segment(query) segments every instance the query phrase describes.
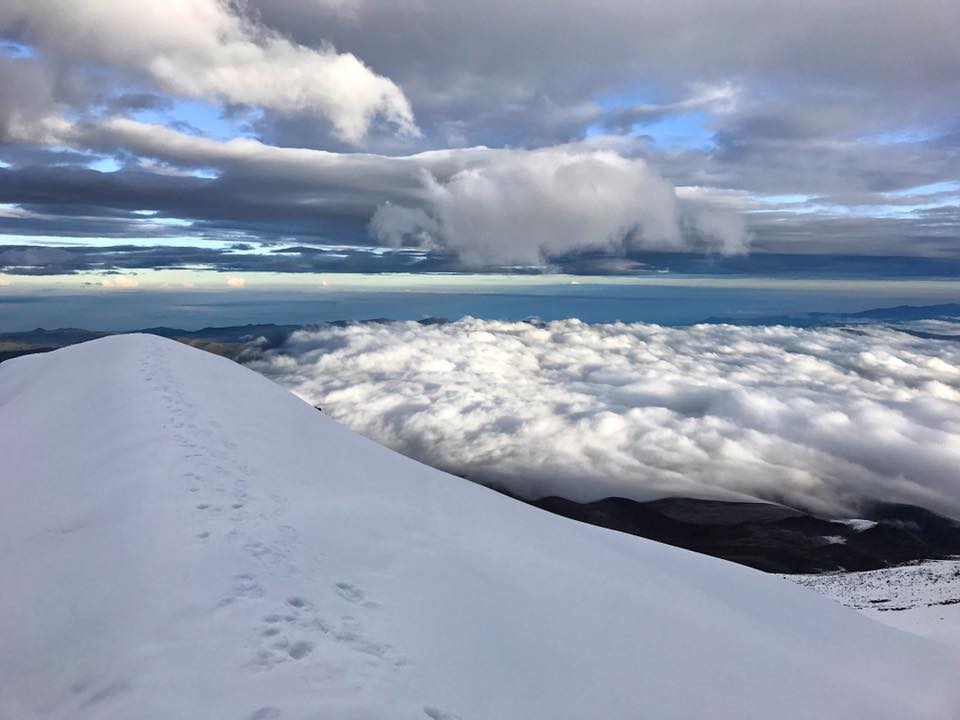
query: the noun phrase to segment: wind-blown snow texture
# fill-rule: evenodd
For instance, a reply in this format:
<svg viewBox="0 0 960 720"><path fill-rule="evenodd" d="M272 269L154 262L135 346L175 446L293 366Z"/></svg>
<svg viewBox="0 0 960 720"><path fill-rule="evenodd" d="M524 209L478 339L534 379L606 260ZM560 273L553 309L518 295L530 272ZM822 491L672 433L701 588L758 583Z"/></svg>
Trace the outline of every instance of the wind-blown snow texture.
<svg viewBox="0 0 960 720"><path fill-rule="evenodd" d="M858 516L866 500L909 503L960 517L957 469L960 465L960 343L932 339L878 325L841 328L746 327L730 325L671 327L640 323L587 324L574 319L543 324L468 319L441 325L411 323L364 324L299 331L284 346L251 365L364 435L426 463L533 498L556 495L583 502L616 495L642 501L667 496L771 500L836 517ZM960 334L960 322L932 326L941 333Z"/></svg>
<svg viewBox="0 0 960 720"><path fill-rule="evenodd" d="M303 720L310 718L444 720L630 718L871 718L948 720L960 713L960 657L945 647L885 627L784 580L725 562L553 516L395 454L346 429L257 374L214 356L148 335L108 338L0 365L0 565L5 572L0 600L0 718Z"/></svg>

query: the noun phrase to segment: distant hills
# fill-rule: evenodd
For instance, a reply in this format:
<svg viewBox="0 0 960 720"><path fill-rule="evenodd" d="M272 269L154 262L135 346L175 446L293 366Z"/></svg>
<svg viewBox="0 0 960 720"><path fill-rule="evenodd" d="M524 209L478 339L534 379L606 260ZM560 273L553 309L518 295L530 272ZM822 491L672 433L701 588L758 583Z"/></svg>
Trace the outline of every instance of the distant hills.
<svg viewBox="0 0 960 720"><path fill-rule="evenodd" d="M549 497L531 502L537 507L574 519L722 558L769 572L792 573L812 573L842 570L873 570L925 559L946 559L960 554L960 523L919 507L897 504L879 504L863 513L864 518L847 520L825 519L782 505L674 498L645 502L613 497L589 503L578 503L559 497Z"/></svg>
<svg viewBox="0 0 960 720"><path fill-rule="evenodd" d="M124 331L97 331L78 328L37 329L26 331L0 333L0 361L21 355L42 352L111 335L132 332L146 333L177 340L234 359L241 359L243 353L252 349L251 343L257 343L255 350L259 351L281 346L294 331L318 325L269 324L249 324L237 326L210 327L194 330L161 326ZM948 320L960 318L960 302L923 306L904 305L872 309L854 313L830 313L816 312L752 317L710 316L703 323L759 326L766 325L785 325L797 327L812 327L851 324L878 323L904 323L925 320ZM960 340L960 336L940 334L915 328L896 328L916 336L933 339ZM344 320L323 324L341 326L353 322L386 323L394 322L380 317L357 321ZM448 322L445 318L426 318L418 322L425 325Z"/></svg>
<svg viewBox="0 0 960 720"><path fill-rule="evenodd" d="M776 315L748 318L725 316L711 316L703 322L712 324L730 324L756 326L761 325L784 325L800 327L809 327L855 323L893 323L926 320L948 320L960 318L960 303L947 303L934 305L920 306L902 305L898 306L872 309L854 313L830 313L816 312Z"/></svg>

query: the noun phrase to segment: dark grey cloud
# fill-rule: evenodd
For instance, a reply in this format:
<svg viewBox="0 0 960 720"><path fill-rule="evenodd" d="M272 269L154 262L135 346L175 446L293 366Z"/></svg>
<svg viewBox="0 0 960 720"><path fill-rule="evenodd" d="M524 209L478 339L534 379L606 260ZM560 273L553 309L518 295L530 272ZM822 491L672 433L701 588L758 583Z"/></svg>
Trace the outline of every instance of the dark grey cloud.
<svg viewBox="0 0 960 720"><path fill-rule="evenodd" d="M412 250L376 251L348 248L288 247L266 249L241 243L226 247L205 247L166 245L148 246L137 245L89 246L0 246L0 272L15 275L58 275L91 272L105 274L150 269L204 269L225 272L243 272L312 273L335 272L376 273L398 272L451 271L457 268L455 258Z"/></svg>
<svg viewBox="0 0 960 720"><path fill-rule="evenodd" d="M580 122L596 120L583 109L606 97L633 97L635 102L675 103L690 96L690 84L737 82L744 87L746 105L763 107L779 103L794 116L806 106L833 103L847 112L820 119L824 133L855 128L858 133L928 121L944 122L954 118L959 53L952 37L960 19L956 4L932 0L879 7L867 0L814 0L800 4L767 3L756 0L726 0L707 4L690 0L654 5L607 0L587 4L576 0L529 4L521 8L508 0L496 0L480 5L464 0L441 3L305 2L298 0L254 1L261 20L308 45L327 40L364 58L375 69L388 74L404 88L424 129L454 118L473 141L496 144L504 140L487 130L520 124L529 136L558 127L555 118L583 116ZM552 142L568 141L571 126L561 122ZM821 115L812 106L805 122Z"/></svg>
<svg viewBox="0 0 960 720"><path fill-rule="evenodd" d="M174 104L171 98L156 93L144 92L133 92L114 95L109 95L101 100L104 106L105 111L111 114L123 114L136 111L153 110L169 110L173 108Z"/></svg>
<svg viewBox="0 0 960 720"><path fill-rule="evenodd" d="M225 272L334 273L460 272L464 269L452 255L414 249L389 250L355 247L277 246L236 243L227 246L203 247L177 244L84 246L18 245L0 246L0 273L34 276L129 272L151 269L181 269ZM635 252L617 259L601 252L584 252L557 257L545 268L493 267L489 270L517 275L556 272L577 276L616 275L648 276L668 272L676 276L758 276L789 279L803 278L898 279L960 277L960 258L922 258L906 256L763 253L734 256L705 255L696 253ZM91 223L85 226L91 236L103 237L116 228ZM58 228L52 225L45 229L52 232ZM21 234L29 235L20 228L13 227ZM7 227L0 221L0 233ZM170 244L181 239L171 237Z"/></svg>

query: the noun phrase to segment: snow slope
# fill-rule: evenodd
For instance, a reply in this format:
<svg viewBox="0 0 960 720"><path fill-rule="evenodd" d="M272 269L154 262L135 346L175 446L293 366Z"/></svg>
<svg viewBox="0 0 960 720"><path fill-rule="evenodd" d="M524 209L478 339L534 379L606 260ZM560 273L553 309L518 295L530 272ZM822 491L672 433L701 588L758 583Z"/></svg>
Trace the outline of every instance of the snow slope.
<svg viewBox="0 0 960 720"><path fill-rule="evenodd" d="M960 716L960 657L951 649L883 626L806 589L741 566L553 516L395 454L344 428L257 374L223 359L154 336L115 336L0 365L0 649L0 719L109 718L120 720L351 720L668 719L953 718Z"/></svg>

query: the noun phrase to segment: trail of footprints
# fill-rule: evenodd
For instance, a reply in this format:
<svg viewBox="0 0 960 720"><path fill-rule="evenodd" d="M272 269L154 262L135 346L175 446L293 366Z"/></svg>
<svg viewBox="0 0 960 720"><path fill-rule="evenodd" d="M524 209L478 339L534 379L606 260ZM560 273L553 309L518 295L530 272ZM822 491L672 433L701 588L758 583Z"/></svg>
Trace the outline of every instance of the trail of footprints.
<svg viewBox="0 0 960 720"><path fill-rule="evenodd" d="M279 663L291 660L301 660L310 654L320 640L332 641L341 644L366 657L370 665L384 665L397 670L407 665L407 659L388 644L377 641L367 634L361 621L353 615L345 614L334 620L321 616L311 601L301 596L289 596L283 606L263 617L260 632L260 642L254 663L255 670L269 669ZM339 581L330 588L348 604L370 609L378 608L379 604L366 598L365 593L355 585Z"/></svg>
<svg viewBox="0 0 960 720"><path fill-rule="evenodd" d="M231 532L229 525L240 525L247 519L248 481L255 474L252 469L234 460L231 453L237 448L236 443L228 438L219 437L220 425L215 421L202 422L195 406L188 400L174 382L162 360L166 354L163 349L155 346L151 349L156 357L147 354L142 358L140 367L148 384L157 392L167 413L167 420L164 427L170 430L170 436L181 451L181 458L187 466L194 468L181 473L181 479L195 502L193 506L201 527L195 535L195 541L205 543L217 530L224 531L224 520L228 523L225 532Z"/></svg>
<svg viewBox="0 0 960 720"><path fill-rule="evenodd" d="M141 360L140 369L149 385L157 392L168 415L168 426L186 464L197 470L186 470L181 475L200 526L193 540L202 545L217 533L223 533L268 573L282 571L295 575L299 571L290 559L291 551L300 542L295 528L289 525L259 526L256 539L245 531L245 524L251 518L250 507L267 505L272 511L256 513L256 520L281 519L286 498L274 494L259 504L249 493L248 481L256 472L231 458L236 442L218 436L221 426L214 420L202 421L195 407L178 388L161 361L166 352L154 346L155 359L148 351ZM349 648L361 658L369 670L380 668L397 671L409 664L407 658L392 647L369 636L360 620L353 614L344 614L332 619L322 616L308 598L296 595L286 598L263 618L256 630L255 654L248 666L255 672L268 671L282 663L308 661L321 642L333 642ZM217 610L248 601L266 602L269 590L253 573L235 575L233 587L217 602ZM355 584L339 580L329 589L349 607L373 611L381 606ZM263 707L246 716L248 720L279 720L283 715L277 707ZM425 705L423 714L432 720L459 720L459 716Z"/></svg>

